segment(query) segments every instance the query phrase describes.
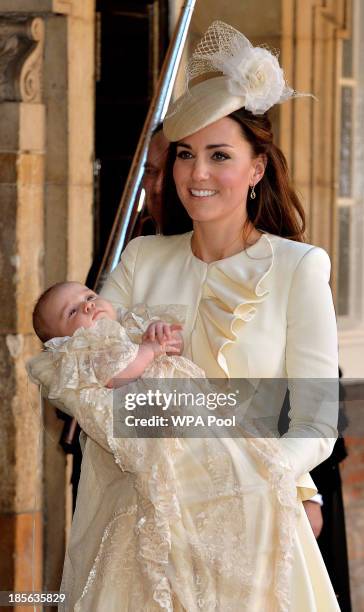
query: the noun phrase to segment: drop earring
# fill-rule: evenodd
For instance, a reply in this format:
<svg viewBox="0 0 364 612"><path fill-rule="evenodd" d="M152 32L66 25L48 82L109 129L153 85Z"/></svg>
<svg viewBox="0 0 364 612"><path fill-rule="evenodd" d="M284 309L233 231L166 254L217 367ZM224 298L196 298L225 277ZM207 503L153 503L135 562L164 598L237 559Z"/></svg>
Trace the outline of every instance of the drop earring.
<svg viewBox="0 0 364 612"><path fill-rule="evenodd" d="M253 201L256 197L255 186L254 183L251 187L251 190L250 197Z"/></svg>

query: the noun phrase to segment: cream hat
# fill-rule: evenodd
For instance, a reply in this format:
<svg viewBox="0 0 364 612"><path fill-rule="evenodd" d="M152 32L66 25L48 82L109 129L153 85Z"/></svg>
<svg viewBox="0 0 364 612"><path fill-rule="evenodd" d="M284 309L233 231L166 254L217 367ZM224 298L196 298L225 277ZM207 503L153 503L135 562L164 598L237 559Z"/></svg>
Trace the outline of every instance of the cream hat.
<svg viewBox="0 0 364 612"><path fill-rule="evenodd" d="M241 96L230 94L228 87L228 77L224 76L218 76L199 83L192 87L189 92L177 100L177 110L173 113L173 107L165 119L163 125L163 130L166 137L169 141L177 141L199 130L244 106L245 98Z"/></svg>
<svg viewBox="0 0 364 612"><path fill-rule="evenodd" d="M263 114L274 105L296 96L305 94L298 94L287 85L276 55L264 47L254 47L246 37L231 26L220 21L214 21L207 30L190 59L186 71L186 85L184 94L173 103L168 110L163 126L165 136L170 141L177 141L228 115L242 107L257 115Z"/></svg>

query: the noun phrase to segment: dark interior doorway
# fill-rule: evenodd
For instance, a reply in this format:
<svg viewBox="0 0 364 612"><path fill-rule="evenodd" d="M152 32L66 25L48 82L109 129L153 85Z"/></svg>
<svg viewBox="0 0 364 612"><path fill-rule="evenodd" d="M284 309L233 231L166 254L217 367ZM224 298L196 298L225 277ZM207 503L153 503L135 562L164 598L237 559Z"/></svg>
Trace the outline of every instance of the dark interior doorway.
<svg viewBox="0 0 364 612"><path fill-rule="evenodd" d="M96 39L96 65L95 69L96 85L94 190L94 262L87 281L92 285L103 255L130 166L154 90L168 44L168 0L97 0Z"/></svg>

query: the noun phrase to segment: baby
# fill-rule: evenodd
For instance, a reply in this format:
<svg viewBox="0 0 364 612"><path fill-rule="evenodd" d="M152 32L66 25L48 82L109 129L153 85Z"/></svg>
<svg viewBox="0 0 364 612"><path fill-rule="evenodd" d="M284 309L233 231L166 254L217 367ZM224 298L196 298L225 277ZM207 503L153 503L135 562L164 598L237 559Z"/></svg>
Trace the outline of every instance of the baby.
<svg viewBox="0 0 364 612"><path fill-rule="evenodd" d="M41 295L36 304L33 314L33 324L36 334L45 344L46 348L54 348L54 342L49 342L55 338L69 338L82 328L84 330L97 327L101 334L105 326L97 323L102 320L117 321L118 315L111 303L98 295L92 290L77 282L64 282L52 286ZM142 338L134 359L123 369L119 373L114 373L112 379L107 381L106 386L111 387L121 385L123 379L135 379L141 376L156 357L166 354L180 354L183 347L183 341L180 333L181 325L177 324L169 324L162 321L153 321L148 326ZM107 326L109 334L111 326ZM116 329L115 324L111 329Z"/></svg>

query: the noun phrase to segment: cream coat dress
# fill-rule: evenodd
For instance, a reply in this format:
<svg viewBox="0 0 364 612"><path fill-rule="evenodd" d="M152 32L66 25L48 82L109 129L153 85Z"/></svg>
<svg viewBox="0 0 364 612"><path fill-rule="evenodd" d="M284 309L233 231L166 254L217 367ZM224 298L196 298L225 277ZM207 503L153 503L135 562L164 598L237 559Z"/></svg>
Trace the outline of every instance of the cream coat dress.
<svg viewBox="0 0 364 612"><path fill-rule="evenodd" d="M125 249L120 263L104 285L102 294L117 306L128 308L137 303L145 303L151 306L159 304L182 304L188 308L184 330L185 353L211 377L245 378L336 379L338 372L338 350L335 315L329 283L330 263L328 256L322 249L265 233L251 248L228 258L208 264L195 257L191 249L191 233L173 236L151 236L135 238ZM308 499L314 494L315 488L308 472L331 454L336 437L337 409L325 410L321 420L312 418L308 402L293 386L290 390L291 418L289 432L280 440L282 452L292 467L300 500ZM314 537L301 503L300 515L295 533L295 549L292 575L290 608L292 612L338 610L338 605ZM255 610L274 610L257 598ZM255 529L261 528L258 520Z"/></svg>

